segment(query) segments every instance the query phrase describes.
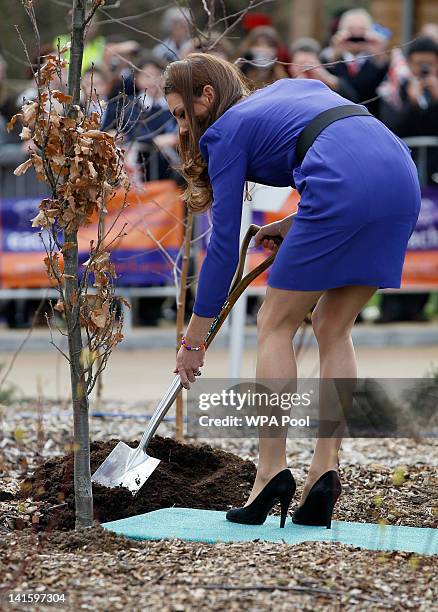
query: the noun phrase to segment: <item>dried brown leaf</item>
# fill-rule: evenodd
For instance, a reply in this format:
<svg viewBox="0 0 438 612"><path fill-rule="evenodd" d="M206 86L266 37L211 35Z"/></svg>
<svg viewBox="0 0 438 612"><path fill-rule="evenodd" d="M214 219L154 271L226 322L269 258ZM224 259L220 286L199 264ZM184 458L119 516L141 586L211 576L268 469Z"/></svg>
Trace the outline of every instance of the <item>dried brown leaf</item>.
<svg viewBox="0 0 438 612"><path fill-rule="evenodd" d="M47 224L47 219L44 211L41 210L35 217L31 219L32 223L32 227L46 227L48 223Z"/></svg>
<svg viewBox="0 0 438 612"><path fill-rule="evenodd" d="M21 131L19 135L22 141L28 140L32 137L32 133L30 129L26 126L24 126Z"/></svg>
<svg viewBox="0 0 438 612"><path fill-rule="evenodd" d="M19 176L20 176L26 172L33 164L32 159L28 159L17 167L14 171L14 175Z"/></svg>
<svg viewBox="0 0 438 612"><path fill-rule="evenodd" d="M72 96L63 93L63 92L56 90L52 91L52 96L61 103L70 104L73 100Z"/></svg>
<svg viewBox="0 0 438 612"><path fill-rule="evenodd" d="M55 310L61 313L65 311L64 302L60 299L58 299L58 300L55 306L54 305L54 310Z"/></svg>
<svg viewBox="0 0 438 612"><path fill-rule="evenodd" d="M31 102L27 102L23 105L22 110L22 119L24 123L28 125L32 123L36 118L39 106L39 103L35 101Z"/></svg>
<svg viewBox="0 0 438 612"><path fill-rule="evenodd" d="M87 163L90 175L92 178L96 178L98 175L98 174L92 162L88 161Z"/></svg>
<svg viewBox="0 0 438 612"><path fill-rule="evenodd" d="M98 328L102 329L106 326L107 318L108 313L102 308L103 309L98 309L93 311L90 313L90 317L93 322Z"/></svg>
<svg viewBox="0 0 438 612"><path fill-rule="evenodd" d="M18 113L14 115L7 124L7 131L10 132L13 128L16 122L19 118L22 119L22 113Z"/></svg>

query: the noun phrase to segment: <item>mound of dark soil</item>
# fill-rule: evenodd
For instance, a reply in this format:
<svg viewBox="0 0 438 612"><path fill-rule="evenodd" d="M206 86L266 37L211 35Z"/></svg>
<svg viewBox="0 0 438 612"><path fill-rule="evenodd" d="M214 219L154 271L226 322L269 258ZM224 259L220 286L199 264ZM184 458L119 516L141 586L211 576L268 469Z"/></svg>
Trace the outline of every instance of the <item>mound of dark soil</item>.
<svg viewBox="0 0 438 612"><path fill-rule="evenodd" d="M129 490L121 487L109 489L93 483L94 517L99 523L123 518L171 506L221 510L227 510L230 506L241 506L248 496L255 476L255 465L233 454L205 445L180 444L172 439L155 436L148 449L148 453L162 461L137 494L133 496ZM21 483L20 497L45 502L40 522L40 528L69 530L74 528L73 452L63 456L48 460L36 469L33 475ZM96 470L119 441L114 439L107 442L92 442L91 447L91 473ZM131 447L137 446L138 441L128 442Z"/></svg>

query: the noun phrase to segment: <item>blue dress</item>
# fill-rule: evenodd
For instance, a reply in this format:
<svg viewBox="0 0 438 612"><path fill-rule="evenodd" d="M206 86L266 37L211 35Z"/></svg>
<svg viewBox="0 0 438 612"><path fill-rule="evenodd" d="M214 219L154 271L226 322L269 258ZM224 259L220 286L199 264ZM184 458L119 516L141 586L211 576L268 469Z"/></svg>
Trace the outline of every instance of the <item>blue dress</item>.
<svg viewBox="0 0 438 612"><path fill-rule="evenodd" d="M421 200L417 172L407 146L376 118L360 116L344 118L329 125L317 138L300 166L295 157L295 145L299 133L317 114L332 107L351 103L317 80L299 79L283 79L256 92L230 108L206 130L200 140L200 153L207 163L213 194L211 237L201 269L193 312L204 317L216 317L224 303L238 262L241 218L245 180L278 187L295 186L301 198L293 224L281 245L269 273L268 285L275 288L308 291L322 290L350 285L365 285L383 288L399 288L407 243L417 221Z"/></svg>

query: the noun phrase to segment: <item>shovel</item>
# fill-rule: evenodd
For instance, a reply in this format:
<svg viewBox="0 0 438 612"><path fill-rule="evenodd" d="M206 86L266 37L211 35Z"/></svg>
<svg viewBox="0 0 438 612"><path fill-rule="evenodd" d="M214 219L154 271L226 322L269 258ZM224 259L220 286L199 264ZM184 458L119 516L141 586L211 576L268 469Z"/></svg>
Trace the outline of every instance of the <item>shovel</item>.
<svg viewBox="0 0 438 612"><path fill-rule="evenodd" d="M133 448L120 441L105 460L94 473L91 480L108 488L123 487L129 489L134 496L151 475L161 461L148 455L146 451L155 432L183 387L179 375L177 375L153 414L137 448ZM226 300L220 312L212 323L205 339L206 349L210 345L237 300L250 283L271 265L275 258L275 252L243 277L245 258L251 240L259 230L259 226L252 224L248 229L241 246L238 265ZM281 238L277 236L272 238L277 244L281 243Z"/></svg>

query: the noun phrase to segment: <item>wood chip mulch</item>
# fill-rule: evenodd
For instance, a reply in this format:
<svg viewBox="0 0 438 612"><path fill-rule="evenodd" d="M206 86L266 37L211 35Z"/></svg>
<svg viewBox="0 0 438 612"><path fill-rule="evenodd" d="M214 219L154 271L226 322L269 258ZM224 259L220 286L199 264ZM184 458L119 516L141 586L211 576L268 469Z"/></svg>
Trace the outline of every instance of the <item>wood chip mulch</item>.
<svg viewBox="0 0 438 612"><path fill-rule="evenodd" d="M218 610L387 610L418 610L426 612L437 610L438 595L436 578L437 558L407 553L367 551L335 543L275 544L258 542L212 545L177 541L139 542L116 536L96 525L93 529L65 532L36 532L30 527L38 521L41 508L31 500L14 499L21 480L30 475L39 463L68 451L72 417L67 411L60 413L57 406L51 406L39 421L31 416L36 407L30 403L7 406L0 423L0 610L33 610L54 609L38 604L7 603L9 591L65 593L66 603L57 607L70 610L161 610L165 611ZM437 478L438 452L435 440L370 440L345 440L341 457L343 494L336 508L336 519L366 521L427 527L437 527ZM94 440L135 439L144 429L144 421L109 419L91 419L91 434ZM289 464L299 484L297 499L312 452L313 440L289 440ZM247 459L256 459L257 447L252 440L208 441ZM172 435L172 424L162 424L160 434ZM14 529L16 518L21 518L21 530Z"/></svg>

